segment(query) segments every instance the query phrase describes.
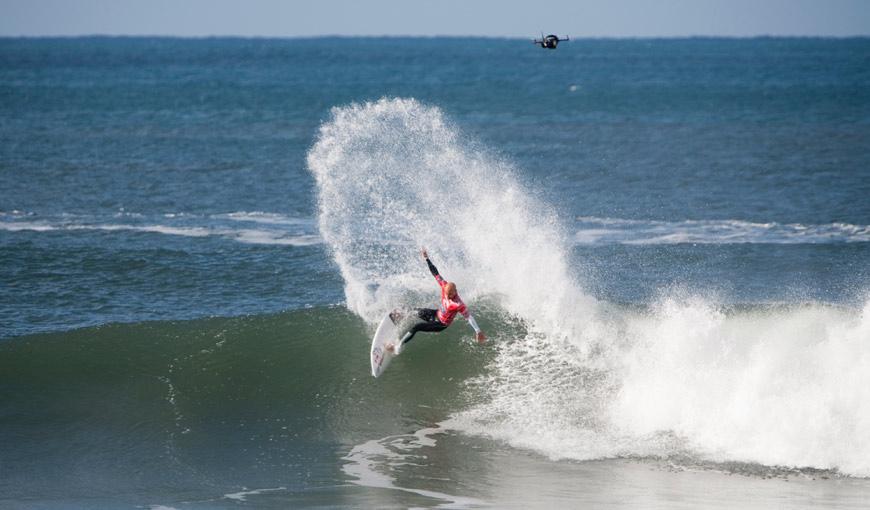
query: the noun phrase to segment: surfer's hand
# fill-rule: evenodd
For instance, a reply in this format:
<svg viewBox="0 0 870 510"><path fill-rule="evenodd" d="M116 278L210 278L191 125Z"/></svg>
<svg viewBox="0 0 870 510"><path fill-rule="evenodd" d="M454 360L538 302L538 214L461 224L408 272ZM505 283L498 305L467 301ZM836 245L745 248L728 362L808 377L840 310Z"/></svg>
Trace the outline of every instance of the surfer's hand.
<svg viewBox="0 0 870 510"><path fill-rule="evenodd" d="M421 248L421 254L424 259L429 259L427 251L425 248Z"/></svg>
<svg viewBox="0 0 870 510"><path fill-rule="evenodd" d="M487 337L486 336L483 332L478 332L476 335L476 339L479 344L481 344L485 343Z"/></svg>

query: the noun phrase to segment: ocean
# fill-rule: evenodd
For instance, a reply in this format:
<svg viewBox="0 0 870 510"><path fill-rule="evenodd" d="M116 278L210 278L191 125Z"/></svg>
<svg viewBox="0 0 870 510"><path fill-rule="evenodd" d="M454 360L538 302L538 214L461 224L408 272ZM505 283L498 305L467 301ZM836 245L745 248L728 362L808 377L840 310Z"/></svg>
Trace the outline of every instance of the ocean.
<svg viewBox="0 0 870 510"><path fill-rule="evenodd" d="M870 39L573 39L550 52L518 39L450 38L176 39L178 38L0 38L0 507L17 509L411 508L864 508L870 503ZM453 281L490 340L479 347L462 317L443 334L419 334L378 380L369 375L369 341L382 315L395 307L436 306L438 289L418 253L424 245L445 278Z"/></svg>

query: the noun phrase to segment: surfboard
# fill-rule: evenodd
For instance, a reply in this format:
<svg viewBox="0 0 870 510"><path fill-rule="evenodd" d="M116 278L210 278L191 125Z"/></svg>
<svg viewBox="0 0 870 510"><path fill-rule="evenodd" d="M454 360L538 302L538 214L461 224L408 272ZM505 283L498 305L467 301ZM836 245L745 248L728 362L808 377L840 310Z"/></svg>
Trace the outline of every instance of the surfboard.
<svg viewBox="0 0 870 510"><path fill-rule="evenodd" d="M385 348L388 343L398 344L398 327L397 323L401 319L394 313L387 313L380 323L373 337L370 354L372 374L375 378L379 377L386 369L393 358L398 355L398 352L390 352Z"/></svg>

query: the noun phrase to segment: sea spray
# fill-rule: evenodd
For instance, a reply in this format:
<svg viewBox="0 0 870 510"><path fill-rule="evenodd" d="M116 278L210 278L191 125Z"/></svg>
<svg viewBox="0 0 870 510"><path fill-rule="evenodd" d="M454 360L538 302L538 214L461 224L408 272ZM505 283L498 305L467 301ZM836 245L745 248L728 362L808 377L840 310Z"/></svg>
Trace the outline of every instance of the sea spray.
<svg viewBox="0 0 870 510"><path fill-rule="evenodd" d="M512 333L494 332L496 356L484 374L468 382L474 405L455 414L444 426L475 434L483 434L557 458L585 459L646 456L691 458L693 462L740 462L840 470L847 474L870 477L870 312L808 303L757 310L726 310L709 297L665 295L647 308L631 308L600 302L585 293L574 277L581 271L570 263L570 243L556 214L528 191L510 164L467 141L439 110L410 99L384 99L333 109L308 156L308 165L318 184L319 229L343 277L348 308L371 323L394 305L429 305L433 286L416 252L425 244L445 274L459 283L460 291L472 307L484 297L507 315L516 317L525 325Z"/></svg>
<svg viewBox="0 0 870 510"><path fill-rule="evenodd" d="M460 292L470 304L483 295L494 297L507 313L520 316L534 328L552 335L560 331L567 339L580 336L580 309L594 313L595 302L579 290L569 265L567 241L555 212L530 196L510 165L465 141L438 108L423 105L412 99L384 99L374 102L332 109L332 119L321 127L318 139L308 156L308 164L318 183L319 227L344 278L347 307L372 323L399 303L422 305L427 303L409 302L408 291L432 290L432 281L417 252L425 245L445 276L458 282Z"/></svg>

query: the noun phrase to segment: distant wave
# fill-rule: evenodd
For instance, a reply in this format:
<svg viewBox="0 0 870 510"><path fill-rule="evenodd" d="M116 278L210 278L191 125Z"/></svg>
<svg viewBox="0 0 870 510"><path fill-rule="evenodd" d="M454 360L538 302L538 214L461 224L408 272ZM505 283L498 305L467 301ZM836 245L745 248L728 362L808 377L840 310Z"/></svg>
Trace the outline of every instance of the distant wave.
<svg viewBox="0 0 870 510"><path fill-rule="evenodd" d="M189 237L205 237L214 236L248 244L307 246L323 243L312 219L287 216L275 213L253 212L237 212L222 214L202 215L183 213L167 213L159 215L145 215L138 213L123 212L112 215L87 215L65 214L46 216L18 211L0 212L0 231L18 232L94 231L117 232L138 232Z"/></svg>
<svg viewBox="0 0 870 510"><path fill-rule="evenodd" d="M574 238L575 243L583 245L620 244L652 245L663 244L814 244L870 242L870 225L857 225L837 222L826 224L777 223L773 222L760 223L737 220L694 220L672 221L638 220L581 216L576 218L579 226Z"/></svg>
<svg viewBox="0 0 870 510"><path fill-rule="evenodd" d="M278 213L255 211L240 211L208 215L185 213L167 213L151 215L129 212L122 212L107 216L68 214L46 216L20 211L0 212L0 231L15 232L90 231L119 231L140 232L189 237L203 237L216 236L248 244L307 246L324 243L314 218L290 216ZM691 220L671 221L641 220L586 216L576 218L577 228L572 240L575 245L613 245L728 244L825 244L870 242L870 226L837 222L825 224L809 224L768 222L762 223L731 219L727 220ZM395 240L382 239L383 243L394 244Z"/></svg>

